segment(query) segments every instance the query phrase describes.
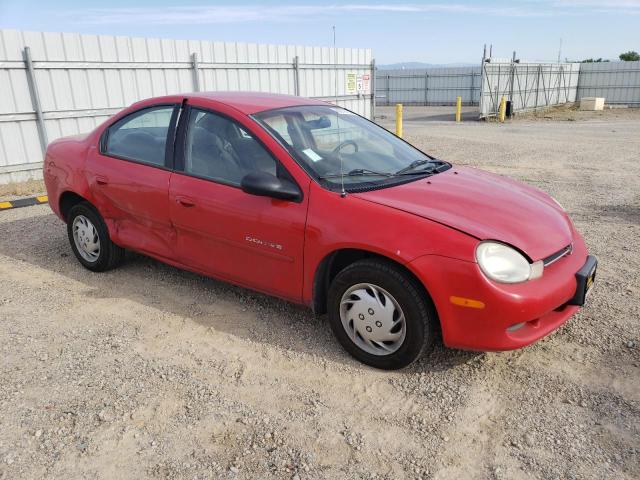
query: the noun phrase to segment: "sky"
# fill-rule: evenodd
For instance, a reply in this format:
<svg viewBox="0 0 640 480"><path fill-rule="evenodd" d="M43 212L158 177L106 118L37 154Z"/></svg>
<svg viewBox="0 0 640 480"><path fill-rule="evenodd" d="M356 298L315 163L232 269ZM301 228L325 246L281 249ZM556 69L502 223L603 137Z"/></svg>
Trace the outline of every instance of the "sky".
<svg viewBox="0 0 640 480"><path fill-rule="evenodd" d="M269 1L135 0L101 0L0 0L0 28L39 31L66 32L220 41L331 46L333 41L332 26L336 27L337 47L371 48L377 63L420 62L439 64L481 62L483 44L492 44L495 57L511 57L513 50L522 60L556 60L562 38L562 59L579 60L590 57L616 59L620 53L630 50L640 51L640 0L505 0L473 1L469 0L401 1L315 0Z"/></svg>

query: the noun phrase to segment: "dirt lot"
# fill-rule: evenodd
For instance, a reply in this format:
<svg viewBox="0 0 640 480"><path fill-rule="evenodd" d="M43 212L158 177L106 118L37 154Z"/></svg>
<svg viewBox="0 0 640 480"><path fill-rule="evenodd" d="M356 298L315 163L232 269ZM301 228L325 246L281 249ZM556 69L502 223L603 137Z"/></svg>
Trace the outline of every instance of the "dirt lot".
<svg viewBox="0 0 640 480"><path fill-rule="evenodd" d="M334 341L324 318L317 318L303 308L179 270L135 254L119 270L95 275L81 268L70 252L63 224L44 205L0 212L0 349L0 478L119 478L448 479L620 479L640 479L640 118L640 109L622 113L582 116L576 121L531 118L504 124L469 122L458 124L418 120L405 123L406 138L442 158L516 177L549 192L565 206L600 262L599 277L587 307L556 333L533 346L516 352L477 354L440 348L406 371L388 373L371 369L352 361Z"/></svg>

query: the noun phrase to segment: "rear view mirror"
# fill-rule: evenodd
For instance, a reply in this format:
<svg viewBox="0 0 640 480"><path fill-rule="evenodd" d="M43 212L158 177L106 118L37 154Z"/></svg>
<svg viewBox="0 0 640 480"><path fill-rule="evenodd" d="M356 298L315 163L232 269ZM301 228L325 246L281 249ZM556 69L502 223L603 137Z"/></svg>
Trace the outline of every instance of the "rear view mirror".
<svg viewBox="0 0 640 480"><path fill-rule="evenodd" d="M285 179L281 179L271 174L264 172L256 171L248 174L243 177L241 181L241 189L246 193L259 196L265 196L283 200L299 201L302 197L300 190L294 183Z"/></svg>
<svg viewBox="0 0 640 480"><path fill-rule="evenodd" d="M305 127L310 130L327 128L331 126L331 120L326 116L322 116L315 120L309 120L304 123Z"/></svg>

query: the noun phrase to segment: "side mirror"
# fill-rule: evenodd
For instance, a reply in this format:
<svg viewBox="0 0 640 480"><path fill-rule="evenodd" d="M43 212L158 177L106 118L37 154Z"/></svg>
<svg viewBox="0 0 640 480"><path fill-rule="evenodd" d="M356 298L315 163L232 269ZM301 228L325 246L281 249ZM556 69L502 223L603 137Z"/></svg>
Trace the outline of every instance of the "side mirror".
<svg viewBox="0 0 640 480"><path fill-rule="evenodd" d="M243 177L241 181L241 189L246 193L259 196L265 196L283 200L299 201L301 198L301 193L298 187L293 183L285 179L281 179L271 174L264 172L256 171L248 174Z"/></svg>

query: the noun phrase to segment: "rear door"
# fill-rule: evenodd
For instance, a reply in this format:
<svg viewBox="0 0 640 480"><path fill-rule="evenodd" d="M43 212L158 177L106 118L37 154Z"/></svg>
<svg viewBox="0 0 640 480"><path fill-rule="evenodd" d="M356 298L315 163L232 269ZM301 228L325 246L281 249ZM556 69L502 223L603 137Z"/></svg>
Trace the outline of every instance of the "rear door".
<svg viewBox="0 0 640 480"><path fill-rule="evenodd" d="M302 291L303 251L309 180L295 180L265 145L266 132L248 128L237 113L235 119L232 112L224 113L191 106L185 113L179 134L176 170L171 179L169 195L170 215L177 232L177 250L182 262L204 273L223 278L238 284L300 302ZM247 194L240 189L240 181L244 175L256 169L297 182L303 193L303 199L298 202L279 200Z"/></svg>
<svg viewBox="0 0 640 480"><path fill-rule="evenodd" d="M98 209L114 231L116 242L126 247L163 257L172 258L175 238L170 222L168 204L168 192L172 163L175 126L180 106L176 104L166 104L143 108L124 117L109 127L101 139L99 147L93 147L88 156L86 171L89 185Z"/></svg>

